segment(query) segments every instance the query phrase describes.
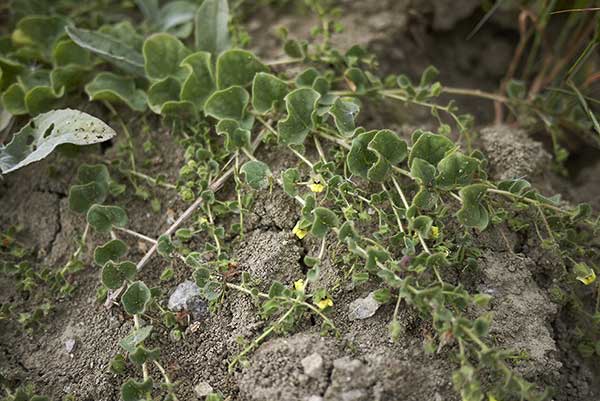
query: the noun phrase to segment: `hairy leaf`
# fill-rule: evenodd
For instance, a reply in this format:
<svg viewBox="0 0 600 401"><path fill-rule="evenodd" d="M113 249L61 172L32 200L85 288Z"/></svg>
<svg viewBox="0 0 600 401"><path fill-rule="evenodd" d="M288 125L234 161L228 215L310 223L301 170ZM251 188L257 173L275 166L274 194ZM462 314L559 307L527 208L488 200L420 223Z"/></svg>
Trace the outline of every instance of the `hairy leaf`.
<svg viewBox="0 0 600 401"><path fill-rule="evenodd" d="M162 80L171 77L183 80L187 70L181 67L182 61L188 56L190 52L179 39L172 35L165 33L158 33L152 35L145 41L142 49L144 60L144 66L147 77L153 80Z"/></svg>
<svg viewBox="0 0 600 401"><path fill-rule="evenodd" d="M213 75L210 53L204 52L198 52L190 55L181 62L181 66L188 69L188 75L183 84L181 90L181 100L191 101L199 111L204 110L204 105L207 99L216 88L215 81Z"/></svg>
<svg viewBox="0 0 600 401"><path fill-rule="evenodd" d="M146 96L144 91L136 88L134 81L129 78L123 77L112 73L104 72L100 72L94 79L94 80L85 86L85 91L93 101L97 100L101 100L118 103L124 103L134 110L143 112L146 108Z"/></svg>
<svg viewBox="0 0 600 401"><path fill-rule="evenodd" d="M480 163L477 159L465 155L459 152L455 152L448 155L438 163L437 169L440 172L436 178L436 184L442 188L447 189L452 189L470 184L472 183L479 170Z"/></svg>
<svg viewBox="0 0 600 401"><path fill-rule="evenodd" d="M280 139L283 144L295 144L299 145L303 144L306 137L310 131L315 125L315 113L320 94L312 89L308 88L299 88L289 93L285 98L286 107L288 114L286 118L278 123L278 130L280 134Z"/></svg>
<svg viewBox="0 0 600 401"><path fill-rule="evenodd" d="M107 206L96 204L87 211L87 222L95 229L99 232L109 232L113 226L123 227L127 224L128 220L126 212L122 208L115 206Z"/></svg>
<svg viewBox="0 0 600 401"><path fill-rule="evenodd" d="M244 117L244 113L249 101L249 94L245 89L239 86L233 86L226 89L214 92L207 100L205 104L205 114L213 117L218 120L229 119L237 121L241 121Z"/></svg>
<svg viewBox="0 0 600 401"><path fill-rule="evenodd" d="M152 379L148 377L147 381L139 382L132 379L128 379L121 387L121 396L124 401L145 401L148 399L147 396L151 391L153 386Z"/></svg>
<svg viewBox="0 0 600 401"><path fill-rule="evenodd" d="M360 110L359 106L354 99L348 98L337 98L328 112L333 116L336 127L341 134L346 137L351 137L355 130L355 120Z"/></svg>
<svg viewBox="0 0 600 401"><path fill-rule="evenodd" d="M135 264L129 261L125 261L118 263L111 261L107 261L102 268L101 281L106 287L112 289L116 289L120 287L125 280L132 280L137 272Z"/></svg>
<svg viewBox="0 0 600 401"><path fill-rule="evenodd" d="M268 73L260 72L254 78L252 88L252 106L258 113L263 114L267 113L272 110L277 108L278 105L282 104L285 96L288 92L287 84L282 80Z"/></svg>
<svg viewBox="0 0 600 401"><path fill-rule="evenodd" d="M219 89L224 89L235 85L242 86L246 86L252 83L255 75L260 72L267 72L268 68L252 53L248 51L239 49L233 49L225 52L220 55L217 60L216 74L217 80L217 85Z"/></svg>
<svg viewBox="0 0 600 401"><path fill-rule="evenodd" d="M129 285L127 289L122 296L121 301L126 312L131 315L140 314L144 313L147 305L151 298L151 293L147 286L141 281L137 281Z"/></svg>
<svg viewBox="0 0 600 401"><path fill-rule="evenodd" d="M468 227L474 227L482 231L486 228L489 222L489 214L484 204L484 197L487 191L487 187L483 184L473 184L462 188L459 192L462 202L462 206L457 215L459 221L464 225Z"/></svg>
<svg viewBox="0 0 600 401"><path fill-rule="evenodd" d="M334 212L329 209L322 207L318 207L313 210L314 217L314 221L310 232L318 238L323 238L328 232L332 228L339 226L339 220L337 216Z"/></svg>
<svg viewBox="0 0 600 401"><path fill-rule="evenodd" d="M195 16L195 44L197 49L208 52L216 56L231 47L230 46L228 23L229 15L228 0L204 0L198 9Z"/></svg>
<svg viewBox="0 0 600 401"><path fill-rule="evenodd" d="M78 173L78 184L71 186L69 193L69 208L77 213L85 213L94 203L103 203L108 195L110 177L106 165L84 165L79 166Z"/></svg>
<svg viewBox="0 0 600 401"><path fill-rule="evenodd" d="M94 251L94 261L98 266L103 266L109 261L115 261L126 254L127 250L127 246L122 240L114 239L101 246L96 247Z"/></svg>
<svg viewBox="0 0 600 401"><path fill-rule="evenodd" d="M409 166L411 166L414 159L419 158L424 160L435 166L444 158L445 154L455 146L451 140L444 136L434 134L430 132L423 132L416 140L411 150L409 157Z"/></svg>
<svg viewBox="0 0 600 401"><path fill-rule="evenodd" d="M269 178L272 174L268 166L264 163L260 161L252 160L247 162L241 167L241 171L245 176L246 183L252 188L258 190L267 188L269 184Z"/></svg>

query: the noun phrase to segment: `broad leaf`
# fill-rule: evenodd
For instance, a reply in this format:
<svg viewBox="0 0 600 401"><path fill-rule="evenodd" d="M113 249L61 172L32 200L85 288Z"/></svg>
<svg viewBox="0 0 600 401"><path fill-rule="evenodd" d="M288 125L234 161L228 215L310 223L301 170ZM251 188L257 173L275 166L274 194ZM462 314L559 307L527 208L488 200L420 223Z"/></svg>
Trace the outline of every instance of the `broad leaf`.
<svg viewBox="0 0 600 401"><path fill-rule="evenodd" d="M465 155L459 152L454 152L445 157L439 162L437 167L439 174L436 178L436 184L445 189L453 189L457 187L461 187L472 183L479 170L480 163L477 159Z"/></svg>
<svg viewBox="0 0 600 401"><path fill-rule="evenodd" d="M134 352L137 345L144 341L152 332L153 326L149 325L140 328L134 331L122 339L118 344L128 352Z"/></svg>
<svg viewBox="0 0 600 401"><path fill-rule="evenodd" d="M73 41L80 46L96 54L103 59L128 72L138 76L145 76L144 65L144 59L141 53L123 42L103 33L76 28L72 26L68 26L65 31Z"/></svg>
<svg viewBox="0 0 600 401"><path fill-rule="evenodd" d="M339 226L339 220L335 213L329 209L322 207L318 207L313 210L314 220L311 229L311 233L317 237L322 238L328 233L330 229Z"/></svg>
<svg viewBox="0 0 600 401"><path fill-rule="evenodd" d="M134 110L143 112L146 108L146 96L144 91L136 88L134 81L129 78L123 77L107 72L102 72L97 75L94 80L85 86L85 91L93 101L98 100L102 100L115 103L124 103Z"/></svg>
<svg viewBox="0 0 600 401"><path fill-rule="evenodd" d="M260 72L267 72L268 68L252 53L248 51L239 49L233 49L225 52L220 55L217 60L216 74L217 80L217 85L219 89L224 89L235 85L242 86L246 86L252 83L255 75Z"/></svg>
<svg viewBox="0 0 600 401"><path fill-rule="evenodd" d="M308 134L315 126L315 113L320 94L314 90L309 88L299 88L289 93L285 98L286 107L288 114L286 118L278 123L278 130L280 134L280 139L283 144L295 144L299 145L303 144L305 139Z"/></svg>
<svg viewBox="0 0 600 401"><path fill-rule="evenodd" d="M200 111L204 109L204 105L207 99L216 88L215 81L213 75L210 53L204 52L198 52L190 55L183 60L181 66L188 69L188 75L182 86L180 96L181 100L189 101L194 104L196 108Z"/></svg>
<svg viewBox="0 0 600 401"><path fill-rule="evenodd" d="M289 168L281 173L284 191L289 195L293 197L297 195L298 191L296 187L296 182L298 182L300 178L299 172L297 168Z"/></svg>
<svg viewBox="0 0 600 401"><path fill-rule="evenodd" d="M127 224L128 220L126 212L122 208L115 206L107 206L96 204L91 207L87 213L87 222L95 229L99 232L109 232L113 226L123 227Z"/></svg>
<svg viewBox="0 0 600 401"><path fill-rule="evenodd" d="M107 141L116 135L115 131L102 121L88 114L76 110L64 109L51 111L36 117L32 120L16 134L10 143L0 148L0 170L5 174L42 159L49 155L58 145L68 143L78 145L87 145Z"/></svg>
<svg viewBox="0 0 600 401"><path fill-rule="evenodd" d="M18 44L32 46L40 49L48 60L55 41L63 34L67 22L64 18L57 16L50 16L35 15L25 17L18 22L16 31L13 34L13 41L17 40Z"/></svg>
<svg viewBox="0 0 600 401"><path fill-rule="evenodd" d="M445 154L455 146L453 142L448 138L444 136L434 134L430 132L423 132L418 138L413 145L409 157L409 166L411 166L414 159L419 158L424 160L435 166L444 158Z"/></svg>
<svg viewBox="0 0 600 401"><path fill-rule="evenodd" d="M116 263L112 261L108 261L102 269L101 280L106 287L112 289L116 289L120 287L125 280L132 280L137 272L135 264L129 261L127 261Z"/></svg>
<svg viewBox="0 0 600 401"><path fill-rule="evenodd" d="M195 44L197 49L208 52L216 56L229 48L230 44L228 24L229 15L228 0L204 0L198 9L195 16Z"/></svg>
<svg viewBox="0 0 600 401"><path fill-rule="evenodd" d="M69 193L69 208L77 213L82 213L87 212L90 207L94 204L104 202L108 195L110 178L108 170L105 165L84 165L79 166L78 173L78 184L71 186Z"/></svg>
<svg viewBox="0 0 600 401"><path fill-rule="evenodd" d="M347 160L349 169L351 173L376 182L381 182L386 178L387 174L392 166L397 164L405 159L407 155L407 143L391 130L381 130L379 131L369 131L361 134L354 138Z"/></svg>
<svg viewBox="0 0 600 401"><path fill-rule="evenodd" d="M86 65L90 63L90 52L81 47L69 39L58 41L54 47L52 53L53 64L56 66L79 65Z"/></svg>
<svg viewBox="0 0 600 401"><path fill-rule="evenodd" d="M206 115L211 116L218 120L229 119L237 121L241 121L244 117L244 113L249 101L249 94L245 89L239 86L233 86L226 89L214 92L206 101L204 109Z"/></svg>
<svg viewBox="0 0 600 401"><path fill-rule="evenodd" d="M267 113L283 103L284 98L288 92L287 84L282 80L271 74L260 72L254 78L252 88L252 106L258 113L263 114Z"/></svg>
<svg viewBox="0 0 600 401"><path fill-rule="evenodd" d="M121 396L124 401L146 401L150 392L152 391L153 386L152 379L148 378L145 382L139 382L132 379L128 379L121 387Z"/></svg>
<svg viewBox="0 0 600 401"><path fill-rule="evenodd" d="M145 40L143 47L144 66L147 77L153 80L161 80L170 77L180 79L184 79L187 70L181 67L181 62L191 53L176 36L165 33L156 33Z"/></svg>
<svg viewBox="0 0 600 401"><path fill-rule="evenodd" d="M96 247L94 251L94 261L98 266L103 266L109 261L116 261L127 253L127 246L122 240L114 239L101 246Z"/></svg>
<svg viewBox="0 0 600 401"><path fill-rule="evenodd" d="M415 231L419 233L422 237L426 239L430 237L431 230L433 222L432 217L422 215L417 217L410 222L409 227L410 229Z"/></svg>
<svg viewBox="0 0 600 401"><path fill-rule="evenodd" d="M250 139L251 135L250 131L241 127L239 122L231 119L223 119L216 125L216 130L219 135L226 135L225 144L225 148L230 152L234 152L239 149L244 147L246 148L250 148Z"/></svg>
<svg viewBox="0 0 600 401"><path fill-rule="evenodd" d="M245 175L245 179L248 185L252 188L258 190L267 188L269 184L269 178L272 174L268 166L264 163L260 161L253 160L245 163L241 168L241 172Z"/></svg>
<svg viewBox="0 0 600 401"><path fill-rule="evenodd" d="M360 110L359 106L354 99L348 98L337 98L329 110L329 114L331 114L334 120L336 127L341 134L346 137L351 137L355 130L355 120Z"/></svg>
<svg viewBox="0 0 600 401"><path fill-rule="evenodd" d="M459 221L464 225L468 227L474 227L482 231L486 228L489 222L489 214L484 203L484 198L488 188L483 184L474 184L462 188L459 192L462 202L462 206L457 215Z"/></svg>
<svg viewBox="0 0 600 401"><path fill-rule="evenodd" d="M129 286L122 296L121 301L126 312L131 315L140 314L144 313L147 305L151 298L151 293L147 286L141 281L137 281L129 285Z"/></svg>

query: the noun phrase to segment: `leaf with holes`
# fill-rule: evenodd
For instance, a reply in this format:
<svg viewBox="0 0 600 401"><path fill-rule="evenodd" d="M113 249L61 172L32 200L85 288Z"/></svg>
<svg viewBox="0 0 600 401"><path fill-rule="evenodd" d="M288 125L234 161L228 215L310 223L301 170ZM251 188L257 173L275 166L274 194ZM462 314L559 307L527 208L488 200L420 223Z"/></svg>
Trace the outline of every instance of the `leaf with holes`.
<svg viewBox="0 0 600 401"><path fill-rule="evenodd" d="M267 188L269 185L269 179L272 175L268 165L260 161L252 160L245 163L241 168L241 172L244 174L246 183L252 188L258 190Z"/></svg>
<svg viewBox="0 0 600 401"><path fill-rule="evenodd" d="M239 86L233 86L226 89L217 91L215 92L208 98L204 107L205 114L219 120L228 119L239 121L243 119L249 100L249 94L245 89Z"/></svg>
<svg viewBox="0 0 600 401"><path fill-rule="evenodd" d="M212 54L217 55L230 48L229 30L228 26L229 14L228 0L204 0L198 9L195 16L195 45L198 50L206 51Z"/></svg>
<svg viewBox="0 0 600 401"><path fill-rule="evenodd" d="M185 79L187 69L181 67L181 62L191 53L180 40L174 36L166 33L158 33L152 35L145 40L142 51L144 59L144 66L147 77L153 80L162 80L169 77L177 78L181 80Z"/></svg>
<svg viewBox="0 0 600 401"><path fill-rule="evenodd" d="M124 103L133 110L143 112L146 108L146 94L141 90L136 88L134 81L129 78L123 77L112 73L102 72L96 76L92 82L88 83L85 87L85 91L92 101L107 101L113 103Z"/></svg>
<svg viewBox="0 0 600 401"><path fill-rule="evenodd" d="M339 226L339 220L337 216L334 212L329 209L322 207L318 207L313 210L314 220L311 229L312 234L319 238L323 238L329 231L331 229Z"/></svg>
<svg viewBox="0 0 600 401"><path fill-rule="evenodd" d="M489 222L489 214L484 203L484 197L487 191L487 187L482 184L473 184L462 188L459 192L462 202L462 206L457 215L458 219L464 226L478 228L481 232L486 228Z"/></svg>
<svg viewBox="0 0 600 401"><path fill-rule="evenodd" d="M122 296L121 301L126 312L131 315L140 314L144 313L147 305L151 298L151 293L147 286L141 281L137 281L129 285L129 286Z"/></svg>
<svg viewBox="0 0 600 401"><path fill-rule="evenodd" d="M104 202L109 193L110 178L108 170L106 166L101 164L97 165L88 165L84 164L79 167L78 172L78 184L70 187L69 194L69 205L70 209L78 213L82 213L87 212L90 207L94 204Z"/></svg>
<svg viewBox="0 0 600 401"><path fill-rule="evenodd" d="M79 46L96 54L101 58L113 64L124 71L139 76L145 76L144 65L144 59L141 53L121 40L118 40L105 33L80 29L71 26L67 26L66 31L70 38Z"/></svg>
<svg viewBox="0 0 600 401"><path fill-rule="evenodd" d="M310 88L299 88L289 93L285 98L286 109L288 114L286 118L278 123L278 128L281 142L285 144L292 144L301 145L310 131L316 124L316 113L317 103L321 94Z"/></svg>
<svg viewBox="0 0 600 401"><path fill-rule="evenodd" d="M454 143L447 137L429 132L424 132L418 136L418 138L414 143L410 153L408 162L410 167L415 158L419 158L424 160L435 166L445 157L446 152L454 148Z"/></svg>
<svg viewBox="0 0 600 401"><path fill-rule="evenodd" d="M113 289L119 288L125 280L131 281L135 277L136 271L136 265L129 261L125 261L118 263L111 261L107 261L102 268L101 279L102 283L108 288Z"/></svg>
<svg viewBox="0 0 600 401"><path fill-rule="evenodd" d="M245 86L251 84L256 74L260 72L267 72L268 68L252 53L245 50L237 49L232 49L223 53L218 57L216 69L217 85L219 89L224 89L234 85Z"/></svg>
<svg viewBox="0 0 600 401"><path fill-rule="evenodd" d="M341 134L346 137L351 137L355 130L355 120L360 110L360 108L355 99L351 98L337 98L329 110L329 114L333 117L336 127Z"/></svg>
<svg viewBox="0 0 600 401"><path fill-rule="evenodd" d="M75 110L65 109L52 111L37 116L33 119L14 136L11 142L4 146L0 147L0 170L5 174L42 159L49 155L57 146L67 143L78 145L87 145L107 141L116 135L115 131L102 121L88 114Z"/></svg>
<svg viewBox="0 0 600 401"><path fill-rule="evenodd" d="M255 75L252 86L252 106L258 113L263 114L267 113L272 110L277 109L283 104L284 98L288 92L288 86L284 81L271 74L261 72Z"/></svg>
<svg viewBox="0 0 600 401"><path fill-rule="evenodd" d="M94 251L94 261L98 266L103 266L109 261L116 261L127 253L127 246L122 240L114 239L101 246L96 247Z"/></svg>
<svg viewBox="0 0 600 401"><path fill-rule="evenodd" d="M99 232L109 232L113 226L123 227L127 224L128 220L126 212L122 208L115 206L107 206L95 204L87 211L87 220L88 224Z"/></svg>

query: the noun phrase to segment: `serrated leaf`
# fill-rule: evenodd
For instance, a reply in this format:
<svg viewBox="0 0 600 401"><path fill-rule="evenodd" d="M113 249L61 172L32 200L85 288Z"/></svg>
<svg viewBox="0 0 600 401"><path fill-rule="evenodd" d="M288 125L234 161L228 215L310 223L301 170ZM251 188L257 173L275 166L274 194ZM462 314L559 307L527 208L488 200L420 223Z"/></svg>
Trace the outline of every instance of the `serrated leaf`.
<svg viewBox="0 0 600 401"><path fill-rule="evenodd" d="M102 121L88 114L76 110L64 109L51 111L37 116L32 120L15 135L10 143L0 149L0 170L5 174L42 159L49 155L58 145L69 143L77 145L87 145L105 141L110 139L116 135L115 131Z"/></svg>
<svg viewBox="0 0 600 401"><path fill-rule="evenodd" d="M256 160L252 160L247 162L242 166L240 170L244 174L246 183L252 188L258 190L267 188L269 185L269 178L272 174L268 166L264 163Z"/></svg>
<svg viewBox="0 0 600 401"><path fill-rule="evenodd" d="M107 206L95 204L87 211L87 220L88 224L99 232L109 232L113 226L123 227L127 224L128 220L126 212L122 208L115 206Z"/></svg>
<svg viewBox="0 0 600 401"><path fill-rule="evenodd" d="M184 79L187 71L181 67L181 62L191 53L176 36L165 33L158 33L152 35L145 40L142 50L144 61L144 66L147 77L153 80L162 80L169 77L180 79Z"/></svg>
<svg viewBox="0 0 600 401"><path fill-rule="evenodd" d="M151 298L151 293L147 286L141 281L137 281L129 285L127 289L122 296L121 301L125 311L131 315L140 314L144 313L147 305Z"/></svg>
<svg viewBox="0 0 600 401"><path fill-rule="evenodd" d="M288 86L284 81L271 74L261 72L255 75L252 86L252 106L258 113L263 114L267 113L272 110L276 109L277 105L282 104L284 98L288 92Z"/></svg>
<svg viewBox="0 0 600 401"><path fill-rule="evenodd" d="M129 261L125 261L118 263L111 261L107 261L102 268L101 281L106 287L112 289L116 289L120 287L125 280L131 281L134 278L137 271L135 264Z"/></svg>
<svg viewBox="0 0 600 401"><path fill-rule="evenodd" d="M473 184L462 188L459 192L462 202L462 206L457 215L458 220L464 225L468 227L474 227L482 231L486 228L489 222L489 214L484 204L484 197L487 191L487 187L483 184Z"/></svg>
<svg viewBox="0 0 600 401"><path fill-rule="evenodd" d="M434 134L430 132L422 132L418 138L414 143L410 153L408 162L410 167L415 158L419 158L424 160L435 166L444 158L445 154L455 146L453 142L448 138L444 136Z"/></svg>
<svg viewBox="0 0 600 401"><path fill-rule="evenodd" d="M268 68L252 53L248 51L239 49L234 49L223 52L218 58L216 70L217 86L221 90L235 85L244 87L252 83L255 75L260 72L267 72Z"/></svg>
<svg viewBox="0 0 600 401"><path fill-rule="evenodd" d="M282 143L299 145L303 144L306 137L310 131L315 125L315 113L320 94L311 88L299 88L289 93L285 98L286 109L288 114L284 120L280 120L278 124L278 129Z"/></svg>
<svg viewBox="0 0 600 401"><path fill-rule="evenodd" d="M92 31L76 28L72 26L67 26L66 31L70 38L79 46L96 54L106 61L129 73L139 76L145 76L144 63L144 59L141 53L132 47L104 33Z"/></svg>
<svg viewBox="0 0 600 401"><path fill-rule="evenodd" d="M106 244L97 247L94 251L94 261L98 266L103 266L109 261L116 261L127 253L127 245L123 241L116 239L108 241Z"/></svg>
<svg viewBox="0 0 600 401"><path fill-rule="evenodd" d="M360 110L359 105L351 98L339 98L339 96L329 110L329 114L331 114L334 120L336 127L341 134L346 137L351 137L355 130L355 120Z"/></svg>
<svg viewBox="0 0 600 401"><path fill-rule="evenodd" d="M110 177L106 165L84 165L79 166L78 173L78 184L71 186L69 193L69 208L77 213L82 213L87 212L90 207L94 204L104 202L108 194Z"/></svg>
<svg viewBox="0 0 600 401"><path fill-rule="evenodd" d="M229 16L228 0L204 0L198 9L195 16L195 45L198 50L206 51L216 56L230 48L230 44L228 24Z"/></svg>
<svg viewBox="0 0 600 401"><path fill-rule="evenodd" d="M439 173L436 179L436 185L445 189L453 189L471 184L478 172L480 163L477 159L465 155L459 152L454 152L445 157L438 164L437 168Z"/></svg>
<svg viewBox="0 0 600 401"><path fill-rule="evenodd" d="M204 108L205 114L219 120L228 119L239 121L243 119L250 97L247 91L243 88L239 86L233 86L226 89L214 92L206 101Z"/></svg>
<svg viewBox="0 0 600 401"><path fill-rule="evenodd" d="M121 396L124 401L145 401L148 399L148 395L151 391L153 386L151 377L147 379L147 380L143 382L139 382L132 379L128 379L121 387Z"/></svg>
<svg viewBox="0 0 600 401"><path fill-rule="evenodd" d="M116 103L123 103L130 107L131 109L142 112L146 109L146 96L143 90L135 88L135 82L129 78L123 77L112 73L102 72L97 75L92 82L88 83L85 87L85 91L89 96L91 101L101 100Z"/></svg>
<svg viewBox="0 0 600 401"><path fill-rule="evenodd" d="M190 55L181 61L181 66L188 69L188 75L182 86L180 99L189 101L194 104L198 110L203 110L205 102L210 95L216 88L216 86L213 74L210 53L204 52L198 52Z"/></svg>
<svg viewBox="0 0 600 401"><path fill-rule="evenodd" d="M329 209L322 207L318 207L313 210L314 220L311 229L311 233L318 238L323 238L328 232L332 228L339 226L339 220L337 216L334 212Z"/></svg>

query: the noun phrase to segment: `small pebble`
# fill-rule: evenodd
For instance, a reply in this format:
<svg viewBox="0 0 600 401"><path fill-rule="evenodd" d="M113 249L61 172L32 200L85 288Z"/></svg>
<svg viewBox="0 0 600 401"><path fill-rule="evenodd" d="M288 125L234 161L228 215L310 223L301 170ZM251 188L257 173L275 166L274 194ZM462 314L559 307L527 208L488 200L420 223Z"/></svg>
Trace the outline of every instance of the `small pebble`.
<svg viewBox="0 0 600 401"><path fill-rule="evenodd" d="M183 309L187 309L187 302L191 299L200 295L200 290L198 286L192 281L187 280L180 284L179 284L173 293L170 297L168 303L168 308L173 311L179 311Z"/></svg>
<svg viewBox="0 0 600 401"><path fill-rule="evenodd" d="M76 343L75 339L70 338L65 341L65 348L67 352L69 354L73 352L75 348L76 344Z"/></svg>
<svg viewBox="0 0 600 401"><path fill-rule="evenodd" d="M195 392L198 397L205 397L212 393L213 389L211 385L206 382L201 382L195 386L194 389Z"/></svg>
<svg viewBox="0 0 600 401"><path fill-rule="evenodd" d="M349 306L349 312L348 316L350 320L361 320L366 319L374 315L381 305L374 299L374 294L372 291L367 297L363 298L359 298L352 302Z"/></svg>
<svg viewBox="0 0 600 401"><path fill-rule="evenodd" d="M318 378L322 375L323 371L323 359L320 354L316 353L312 353L314 354L309 355L302 359L301 363L304 369L304 373L308 376L314 378Z"/></svg>

